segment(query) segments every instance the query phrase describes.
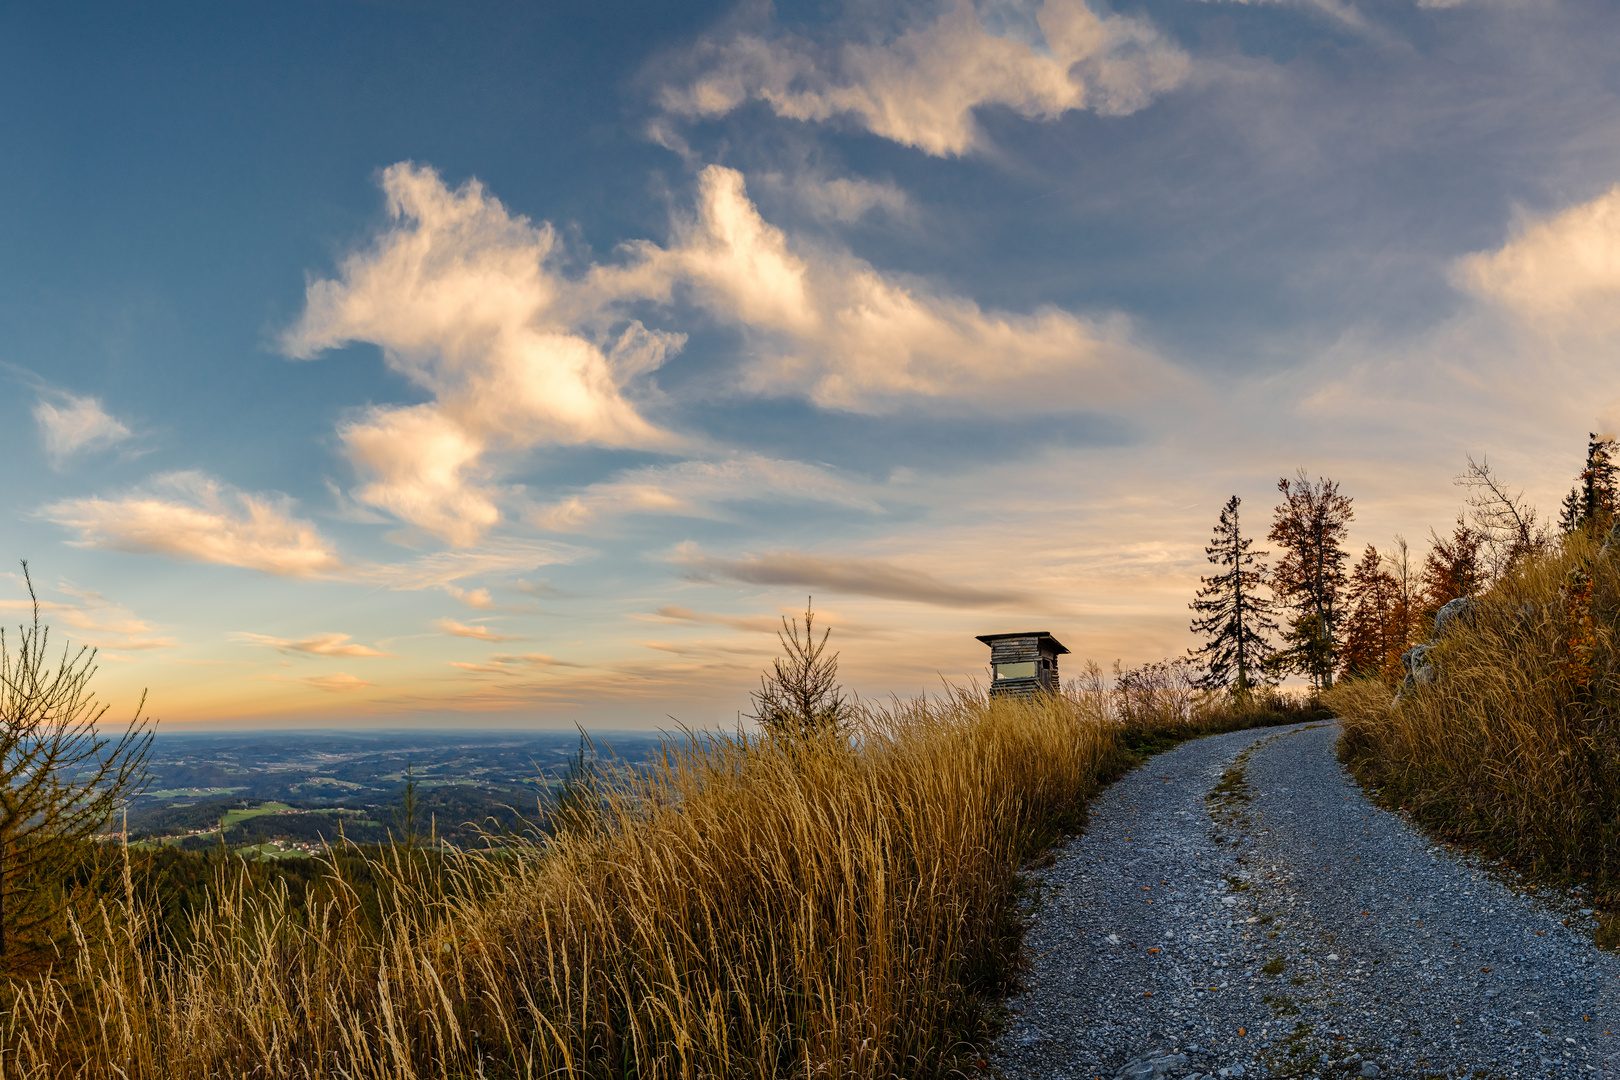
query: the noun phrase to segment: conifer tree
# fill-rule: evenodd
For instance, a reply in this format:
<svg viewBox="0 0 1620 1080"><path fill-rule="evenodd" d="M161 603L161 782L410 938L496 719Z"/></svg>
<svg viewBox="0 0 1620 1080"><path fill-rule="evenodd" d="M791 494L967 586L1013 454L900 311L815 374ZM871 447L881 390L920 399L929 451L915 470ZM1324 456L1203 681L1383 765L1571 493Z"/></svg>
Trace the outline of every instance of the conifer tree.
<svg viewBox="0 0 1620 1080"><path fill-rule="evenodd" d="M1387 561L1370 543L1352 572L1345 600L1349 613L1346 624L1342 675L1347 676L1376 676L1392 682L1400 667L1400 658L1409 636L1408 619L1404 611L1401 582L1385 565Z"/></svg>
<svg viewBox="0 0 1620 1080"><path fill-rule="evenodd" d="M1582 529L1593 535L1600 535L1608 530L1613 521L1617 504L1616 469L1614 462L1615 440L1612 436L1590 433L1585 464L1574 486L1563 502L1560 518L1560 527L1565 533Z"/></svg>
<svg viewBox="0 0 1620 1080"><path fill-rule="evenodd" d="M1431 532L1432 547L1426 558L1422 572L1423 596L1422 614L1429 619L1446 603L1454 599L1471 596L1478 592L1484 583L1484 573L1480 561L1481 550L1485 543L1485 537L1459 517L1451 537L1445 539Z"/></svg>
<svg viewBox="0 0 1620 1080"><path fill-rule="evenodd" d="M1301 468L1294 479L1281 478L1277 484L1285 499L1277 509L1269 538L1284 550L1273 577L1275 593L1293 610L1284 638L1289 647L1274 657L1277 669L1305 674L1318 690L1331 688L1340 650L1339 636L1343 615L1341 600L1346 583L1344 541L1353 512L1350 497L1339 494L1336 482L1322 477L1313 483Z"/></svg>
<svg viewBox="0 0 1620 1080"><path fill-rule="evenodd" d="M1206 554L1210 562L1221 568L1220 574L1201 578L1202 587L1190 607L1196 614L1190 628L1205 639L1204 645L1188 654L1203 665L1205 672L1199 683L1210 689L1230 686L1240 696L1263 678L1267 661L1274 650L1269 637L1276 631L1272 601L1264 590L1268 571L1263 551L1250 551L1253 539L1242 537L1239 520L1240 497L1234 495L1224 506Z"/></svg>
<svg viewBox="0 0 1620 1080"><path fill-rule="evenodd" d="M783 629L777 633L787 657L774 659L772 670L761 677L761 689L751 695L755 708L749 715L766 730L778 735L800 737L837 730L853 713L856 706L846 695L837 678L838 653L825 654L831 628L825 630L819 641L813 635L813 608L808 598L802 639L797 620L782 619Z"/></svg>

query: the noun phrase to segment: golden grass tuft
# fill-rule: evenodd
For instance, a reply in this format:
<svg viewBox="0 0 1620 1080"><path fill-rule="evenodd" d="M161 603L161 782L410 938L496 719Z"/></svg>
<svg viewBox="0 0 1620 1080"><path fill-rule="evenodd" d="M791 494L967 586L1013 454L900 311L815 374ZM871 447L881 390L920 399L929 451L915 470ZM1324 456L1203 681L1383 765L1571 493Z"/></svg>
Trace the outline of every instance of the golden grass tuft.
<svg viewBox="0 0 1620 1080"><path fill-rule="evenodd" d="M1082 695L995 702L976 691L865 710L844 738L735 740L692 735L669 744L656 767L586 798L556 837L516 841L493 853L457 853L433 862L399 851L374 870L384 883L381 931L339 879L306 909L293 906L284 890L250 888L244 875L224 878L183 945L164 940L133 887L82 931L82 947L57 977L14 985L0 1017L0 1075L32 1078L395 1077L925 1077L963 1067L987 1031L987 1004L1014 973L1018 956L1017 869L1021 859L1081 824L1085 799L1131 760L1105 699ZM1176 736L1253 722L1206 709L1195 730L1180 708Z"/></svg>
<svg viewBox="0 0 1620 1080"><path fill-rule="evenodd" d="M1349 680L1323 696L1343 720L1342 754L1358 775L1449 838L1480 846L1533 872L1564 878L1589 878L1602 892L1613 888L1620 869L1620 726L1620 670L1613 631L1620 617L1620 566L1591 539L1576 534L1553 553L1524 561L1480 598L1472 622L1451 632L1431 655L1442 672L1437 682L1408 691L1400 700L1376 680Z"/></svg>

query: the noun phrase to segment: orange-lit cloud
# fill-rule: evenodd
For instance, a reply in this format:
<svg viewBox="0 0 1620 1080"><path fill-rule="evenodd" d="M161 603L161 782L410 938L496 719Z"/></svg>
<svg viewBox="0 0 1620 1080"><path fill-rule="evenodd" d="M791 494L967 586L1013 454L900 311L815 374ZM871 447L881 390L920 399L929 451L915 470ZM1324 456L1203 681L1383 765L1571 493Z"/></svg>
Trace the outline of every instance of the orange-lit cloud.
<svg viewBox="0 0 1620 1080"><path fill-rule="evenodd" d="M177 472L155 478L145 490L114 499L88 498L64 500L42 508L42 516L79 533L73 546L169 556L174 559L238 566L283 576L302 577L330 574L344 569L344 565L313 524L293 517L286 497L239 492L198 472Z"/></svg>
<svg viewBox="0 0 1620 1080"><path fill-rule="evenodd" d="M451 597L474 609L487 609L495 606L492 596L487 588L481 588L470 590L466 590L450 585L445 585L445 590Z"/></svg>
<svg viewBox="0 0 1620 1080"><path fill-rule="evenodd" d="M244 632L231 634L232 639L241 643L269 647L285 654L296 654L315 657L376 658L387 657L391 654L352 641L352 635L337 633L324 633L300 640L294 640Z"/></svg>
<svg viewBox="0 0 1620 1080"><path fill-rule="evenodd" d="M524 654L494 654L487 663L451 662L450 667L473 672L507 675L516 675L557 668L583 669L586 665L560 660L546 654L528 653Z"/></svg>
<svg viewBox="0 0 1620 1080"><path fill-rule="evenodd" d="M516 635L503 635L495 632L484 626L467 624L448 618L440 618L435 624L442 632L448 635L462 637L491 642L499 642L521 639Z"/></svg>
<svg viewBox="0 0 1620 1080"><path fill-rule="evenodd" d="M345 672L341 672L309 678L302 681L306 684L328 692L337 693L345 693L363 689L372 685L369 681Z"/></svg>
<svg viewBox="0 0 1620 1080"><path fill-rule="evenodd" d="M1459 261L1458 278L1465 287L1527 319L1544 324L1571 326L1602 332L1620 331L1620 184L1603 195L1543 219L1523 221L1515 237L1497 251L1478 253Z"/></svg>

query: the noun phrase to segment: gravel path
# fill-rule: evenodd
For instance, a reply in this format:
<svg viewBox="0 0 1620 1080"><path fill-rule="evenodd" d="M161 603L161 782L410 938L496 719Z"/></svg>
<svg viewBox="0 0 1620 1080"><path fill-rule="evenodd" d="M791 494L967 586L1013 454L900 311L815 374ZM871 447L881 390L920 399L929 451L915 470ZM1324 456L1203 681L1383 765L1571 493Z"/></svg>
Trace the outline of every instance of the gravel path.
<svg viewBox="0 0 1620 1080"><path fill-rule="evenodd" d="M1422 837L1403 817L1373 807L1335 759L1336 725L1320 724L1234 733L1193 741L1154 758L1096 798L1086 833L1058 849L1054 863L1032 875L1032 927L1025 944L1031 963L993 1064L1004 1077L1054 1080L1065 1078L1434 1076L1521 1077L1620 1076L1620 958L1593 947L1591 912L1565 894L1540 900Z"/></svg>

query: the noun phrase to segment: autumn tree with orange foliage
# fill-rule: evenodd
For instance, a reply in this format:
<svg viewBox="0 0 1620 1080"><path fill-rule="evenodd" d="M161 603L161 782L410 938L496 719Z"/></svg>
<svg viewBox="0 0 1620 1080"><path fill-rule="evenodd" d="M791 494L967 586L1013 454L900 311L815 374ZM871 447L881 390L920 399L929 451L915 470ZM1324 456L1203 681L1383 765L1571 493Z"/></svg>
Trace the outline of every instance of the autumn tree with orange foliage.
<svg viewBox="0 0 1620 1080"><path fill-rule="evenodd" d="M1445 538L1431 532L1432 547L1425 560L1421 577L1423 589L1422 614L1430 621L1442 605L1452 600L1476 595L1485 583L1485 576L1481 561L1481 554L1487 538L1459 517L1450 538Z"/></svg>
<svg viewBox="0 0 1620 1080"><path fill-rule="evenodd" d="M1352 572L1346 595L1347 615L1342 676L1375 676L1394 686L1401 674L1401 655L1409 644L1412 620L1409 597L1400 580L1387 566L1392 561L1369 544Z"/></svg>

